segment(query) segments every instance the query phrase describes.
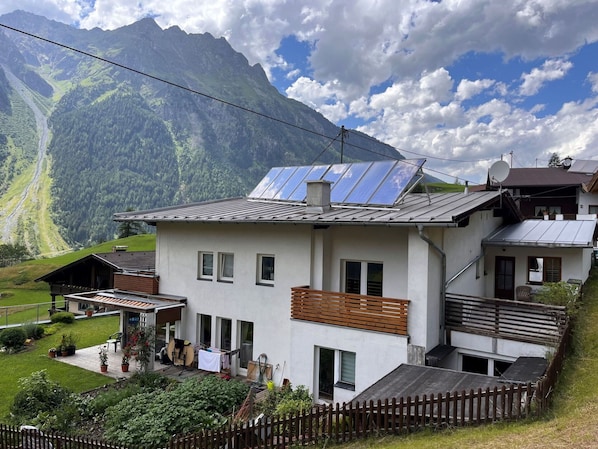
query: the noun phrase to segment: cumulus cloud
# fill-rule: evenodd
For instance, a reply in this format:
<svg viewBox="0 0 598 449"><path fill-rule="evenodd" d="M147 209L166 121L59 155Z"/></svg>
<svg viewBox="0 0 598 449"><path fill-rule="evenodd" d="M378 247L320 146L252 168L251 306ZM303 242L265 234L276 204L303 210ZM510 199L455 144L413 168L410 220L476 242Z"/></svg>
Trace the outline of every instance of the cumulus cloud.
<svg viewBox="0 0 598 449"><path fill-rule="evenodd" d="M529 73L524 74L520 77L523 81L519 90L520 95L527 96L536 95L546 82L563 78L572 67L574 65L569 61L558 59L556 60L549 60L545 61L541 68L535 68Z"/></svg>
<svg viewBox="0 0 598 449"><path fill-rule="evenodd" d="M164 28L176 25L190 33L210 33L216 37L225 37L235 50L243 53L251 64L260 63L270 77L274 68L281 69L284 78L292 83L286 90L286 95L307 104L335 122L349 119L361 124L360 129L401 149L406 156L422 154L429 155L426 166L470 180L483 180L487 167L504 154L512 154L518 166L545 165L552 152L573 157L593 157L598 143L598 73L582 73L592 97L550 106L551 97L539 98L549 91L552 81L566 79L575 68L574 58L580 48L598 41L598 0L478 0L474 2L405 0L304 0L300 3L281 0L140 0L3 0L0 4L0 14L17 9L29 10L49 18L90 28L114 29L150 15ZM499 54L505 62L522 61L528 65L504 78L481 67L464 75L453 67L466 55ZM291 64L278 51L282 40L289 36L308 44L309 77Z"/></svg>

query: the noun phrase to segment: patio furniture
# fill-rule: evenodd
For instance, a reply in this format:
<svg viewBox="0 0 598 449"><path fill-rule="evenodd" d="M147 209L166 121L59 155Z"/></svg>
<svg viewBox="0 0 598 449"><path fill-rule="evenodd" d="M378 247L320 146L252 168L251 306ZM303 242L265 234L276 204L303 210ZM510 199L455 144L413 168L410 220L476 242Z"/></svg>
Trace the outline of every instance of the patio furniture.
<svg viewBox="0 0 598 449"><path fill-rule="evenodd" d="M519 301L531 301L532 299L532 288L529 286L520 286L516 287L516 300Z"/></svg>
<svg viewBox="0 0 598 449"><path fill-rule="evenodd" d="M111 334L106 341L106 343L108 347L112 344L114 345L114 349L115 353L117 350L117 346L121 343L122 333L123 332L118 332Z"/></svg>

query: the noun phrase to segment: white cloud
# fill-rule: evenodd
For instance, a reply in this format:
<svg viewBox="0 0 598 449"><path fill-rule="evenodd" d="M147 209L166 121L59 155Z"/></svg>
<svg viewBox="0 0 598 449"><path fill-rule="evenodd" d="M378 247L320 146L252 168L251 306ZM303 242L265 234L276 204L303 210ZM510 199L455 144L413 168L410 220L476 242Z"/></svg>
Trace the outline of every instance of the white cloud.
<svg viewBox="0 0 598 449"><path fill-rule="evenodd" d="M431 156L426 166L478 181L483 180L485 169L503 154L513 152L517 166L533 166L552 152L590 158L598 146L598 119L597 115L598 75L595 70L585 75L594 96L583 101L550 105L551 97L535 98L550 92L550 81L566 78L576 68L571 61L580 47L598 41L598 0L479 0L467 2L459 0L427 1L415 0L308 0L301 1L271 0L96 0L92 9L88 0L1 0L0 14L20 8L68 23L80 23L84 27L115 28L151 15L163 29L175 25L190 33L210 33L216 37L224 37L253 64L259 62L269 75L273 67L279 67L293 83L286 91L287 95L309 105L334 121L350 118L364 120L361 130L400 148ZM464 55L498 53L506 60L532 61L538 66L525 73L513 73L508 80L480 69L478 74L460 75L450 67ZM310 78L277 54L281 40L290 35L309 44ZM479 162L452 163L446 158Z"/></svg>
<svg viewBox="0 0 598 449"><path fill-rule="evenodd" d="M572 67L574 65L569 61L558 59L556 60L548 60L544 62L541 68L534 68L530 73L524 74L520 77L523 81L519 90L520 95L527 96L531 96L537 94L542 87L547 82L563 78Z"/></svg>
<svg viewBox="0 0 598 449"><path fill-rule="evenodd" d="M479 94L494 85L496 83L492 80L486 79L480 80L470 81L472 80L463 79L459 84L457 90L456 99L462 101L467 100Z"/></svg>

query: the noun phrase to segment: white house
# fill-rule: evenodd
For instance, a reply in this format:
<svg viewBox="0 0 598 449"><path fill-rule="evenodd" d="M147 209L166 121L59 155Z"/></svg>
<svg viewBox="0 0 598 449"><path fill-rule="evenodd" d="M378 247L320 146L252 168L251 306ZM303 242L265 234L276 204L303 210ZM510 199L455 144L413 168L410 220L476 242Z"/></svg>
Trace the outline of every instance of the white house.
<svg viewBox="0 0 598 449"><path fill-rule="evenodd" d="M500 358L506 365L521 355L545 353L550 345L510 340L485 332L468 339L466 308L459 309L459 325L447 330L448 292L481 298L494 297L493 252L481 243L503 226L522 221L509 193L496 191L430 194L409 192L421 175L422 160L274 168L248 197L184 205L153 210L115 214L115 220L143 221L156 227L156 269L161 294L187 298L176 326L175 336L206 347L233 352L231 369L239 375L256 368L278 386L287 378L293 385L307 385L319 401L347 402L401 364L425 365L426 355L436 348L450 348L437 365L456 369L464 367L458 345L464 347L464 354ZM583 274L564 272L581 279ZM488 310L499 310L494 302Z"/></svg>

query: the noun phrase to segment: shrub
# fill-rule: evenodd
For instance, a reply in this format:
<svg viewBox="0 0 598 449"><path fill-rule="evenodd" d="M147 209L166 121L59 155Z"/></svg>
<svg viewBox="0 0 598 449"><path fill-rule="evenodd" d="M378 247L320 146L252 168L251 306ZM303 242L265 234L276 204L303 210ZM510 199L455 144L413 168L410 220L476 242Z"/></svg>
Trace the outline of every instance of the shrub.
<svg viewBox="0 0 598 449"><path fill-rule="evenodd" d="M545 283L539 291L535 295L535 300L543 304L562 306L566 307L569 314L574 315L577 306L576 301L578 294L578 286L562 281L561 282L551 283Z"/></svg>
<svg viewBox="0 0 598 449"><path fill-rule="evenodd" d="M27 323L23 325L23 330L25 331L27 338L29 338L37 340L42 338L44 334L45 330L43 326L33 323Z"/></svg>
<svg viewBox="0 0 598 449"><path fill-rule="evenodd" d="M23 346L27 338L26 332L21 328L5 328L0 334L0 346L4 346L10 351L14 350L19 349Z"/></svg>
<svg viewBox="0 0 598 449"><path fill-rule="evenodd" d="M70 312L57 312L51 315L51 322L54 323L61 323L70 324L74 322L75 320L74 314Z"/></svg>
<svg viewBox="0 0 598 449"><path fill-rule="evenodd" d="M59 384L49 379L45 370L32 373L29 377L18 379L20 389L15 396L10 409L12 420L18 425L26 423L31 424L39 415L44 413L52 415L71 397L70 391Z"/></svg>
<svg viewBox="0 0 598 449"><path fill-rule="evenodd" d="M259 411L267 416L283 416L289 414L294 414L299 413L304 410L309 410L313 404L313 399L307 387L300 385L294 391L290 384L280 389L269 389L264 402L258 404Z"/></svg>

